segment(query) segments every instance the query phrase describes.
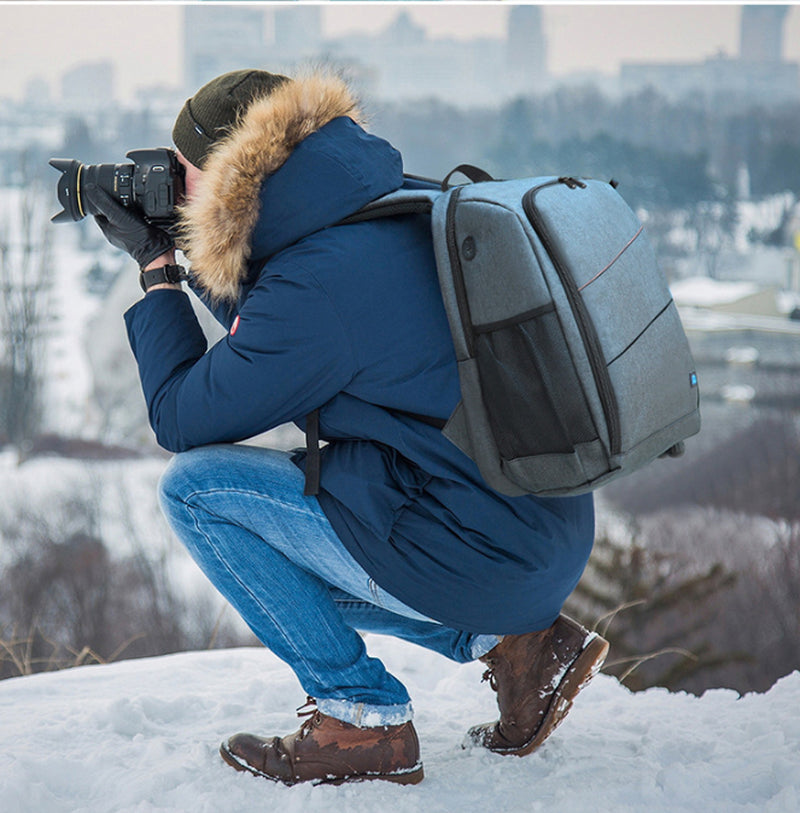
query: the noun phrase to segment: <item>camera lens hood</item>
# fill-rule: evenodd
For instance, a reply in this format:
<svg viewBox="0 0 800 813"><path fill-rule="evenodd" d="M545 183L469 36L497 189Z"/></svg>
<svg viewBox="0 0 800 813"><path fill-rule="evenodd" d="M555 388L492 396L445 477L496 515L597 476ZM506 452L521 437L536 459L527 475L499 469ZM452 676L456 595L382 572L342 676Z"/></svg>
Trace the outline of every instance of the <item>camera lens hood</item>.
<svg viewBox="0 0 800 813"><path fill-rule="evenodd" d="M87 214L84 210L81 198L81 177L83 173L84 165L76 159L53 158L48 163L62 173L57 184L57 198L63 209L50 219L55 223L81 220Z"/></svg>

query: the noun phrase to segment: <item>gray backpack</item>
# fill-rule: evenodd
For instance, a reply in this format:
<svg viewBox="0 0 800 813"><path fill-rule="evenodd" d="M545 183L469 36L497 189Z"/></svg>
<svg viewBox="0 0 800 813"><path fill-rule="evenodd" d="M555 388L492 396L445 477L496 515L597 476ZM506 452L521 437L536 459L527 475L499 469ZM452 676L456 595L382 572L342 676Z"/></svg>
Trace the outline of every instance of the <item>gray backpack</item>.
<svg viewBox="0 0 800 813"><path fill-rule="evenodd" d="M439 280L456 351L462 399L442 432L476 462L487 484L503 494L571 495L589 491L660 456L681 454L684 439L700 431L699 396L695 367L676 308L641 223L610 182L566 177L548 177L498 181L472 166L461 165L437 188L403 189L374 201L346 222L400 214L430 212ZM475 183L450 188L447 181L459 171Z"/></svg>

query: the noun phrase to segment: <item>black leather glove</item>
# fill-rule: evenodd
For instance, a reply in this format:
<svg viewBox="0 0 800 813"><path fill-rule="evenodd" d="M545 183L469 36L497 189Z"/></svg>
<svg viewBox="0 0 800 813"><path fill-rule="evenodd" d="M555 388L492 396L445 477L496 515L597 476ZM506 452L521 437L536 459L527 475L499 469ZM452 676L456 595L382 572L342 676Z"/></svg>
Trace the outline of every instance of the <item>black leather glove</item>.
<svg viewBox="0 0 800 813"><path fill-rule="evenodd" d="M84 190L83 195L91 210L95 212L95 220L106 238L112 245L126 252L135 259L141 268L174 247L173 238L164 230L148 223L136 212L122 205L96 184L87 184Z"/></svg>

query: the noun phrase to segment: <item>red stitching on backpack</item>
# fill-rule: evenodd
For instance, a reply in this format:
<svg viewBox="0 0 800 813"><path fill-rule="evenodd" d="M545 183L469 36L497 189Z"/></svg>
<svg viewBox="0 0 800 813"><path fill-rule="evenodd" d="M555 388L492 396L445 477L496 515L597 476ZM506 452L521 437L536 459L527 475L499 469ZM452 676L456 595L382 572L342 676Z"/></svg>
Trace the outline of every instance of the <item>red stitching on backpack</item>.
<svg viewBox="0 0 800 813"><path fill-rule="evenodd" d="M608 264L608 265L599 272L578 289L579 292L583 291L585 288L596 280L610 268L630 246L642 232L644 227L643 224L636 233L620 251Z"/></svg>

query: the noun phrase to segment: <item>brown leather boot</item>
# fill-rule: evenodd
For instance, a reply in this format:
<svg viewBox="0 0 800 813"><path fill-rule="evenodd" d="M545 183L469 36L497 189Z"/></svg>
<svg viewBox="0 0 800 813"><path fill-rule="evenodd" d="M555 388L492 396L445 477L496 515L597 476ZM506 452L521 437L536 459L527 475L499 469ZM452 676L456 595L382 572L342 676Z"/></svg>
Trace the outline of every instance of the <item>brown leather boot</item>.
<svg viewBox="0 0 800 813"><path fill-rule="evenodd" d="M236 734L221 745L220 752L223 759L234 768L289 785L309 781L315 784L381 779L402 784L415 784L422 781L424 775L419 756L418 738L411 722L396 725L361 728L344 722L313 709L299 730L287 736L263 738L244 733Z"/></svg>
<svg viewBox="0 0 800 813"><path fill-rule="evenodd" d="M498 721L473 727L468 732L465 746L479 745L501 754L526 755L538 748L567 714L576 695L598 672L608 652L608 642L562 614L548 630L520 635L508 635L480 660L489 665L483 677L497 693L497 700L501 715Z"/></svg>

